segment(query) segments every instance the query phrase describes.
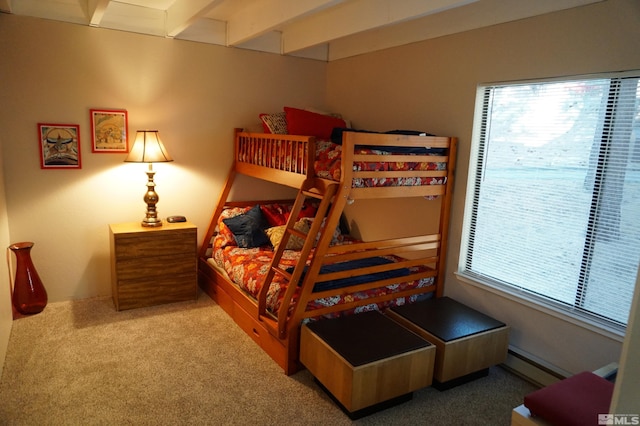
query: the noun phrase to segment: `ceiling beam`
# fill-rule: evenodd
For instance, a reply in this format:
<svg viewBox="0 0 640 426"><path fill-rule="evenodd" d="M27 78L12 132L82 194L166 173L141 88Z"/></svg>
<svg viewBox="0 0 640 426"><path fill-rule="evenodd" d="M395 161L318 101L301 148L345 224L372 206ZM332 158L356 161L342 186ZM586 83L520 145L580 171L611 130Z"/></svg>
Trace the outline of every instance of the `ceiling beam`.
<svg viewBox="0 0 640 426"><path fill-rule="evenodd" d="M286 54L351 35L369 30L394 24L476 2L478 0L433 0L429 1L419 0L353 0L300 21L294 22L284 28L283 33L283 53Z"/></svg>
<svg viewBox="0 0 640 426"><path fill-rule="evenodd" d="M87 10L89 18L89 26L99 27L104 15L105 11L108 5L110 0L88 0L87 6Z"/></svg>
<svg viewBox="0 0 640 426"><path fill-rule="evenodd" d="M110 1L101 23L101 27L106 28L164 37L166 34L165 29L166 15L166 11L117 1Z"/></svg>
<svg viewBox="0 0 640 426"><path fill-rule="evenodd" d="M604 0L537 0L533 2L516 3L511 0L483 0L464 7L450 9L437 14L431 14L405 23L401 25L384 27L343 38L332 42L328 62L379 50L386 49L462 32L518 20L571 8L599 2Z"/></svg>
<svg viewBox="0 0 640 426"><path fill-rule="evenodd" d="M6 3L10 6L12 14L29 16L78 24L86 25L88 17L87 12L87 0L59 0L55 1L31 0L24 0L16 1L10 0Z"/></svg>
<svg viewBox="0 0 640 426"><path fill-rule="evenodd" d="M281 28L284 24L342 3L345 0L261 0L250 3L244 8L233 14L228 21L227 30L227 45L232 46L238 45L277 29Z"/></svg>
<svg viewBox="0 0 640 426"><path fill-rule="evenodd" d="M203 17L207 12L222 2L224 0L178 0L167 10L166 31L167 37L175 37L191 25L199 18Z"/></svg>
<svg viewBox="0 0 640 426"><path fill-rule="evenodd" d="M226 22L213 19L202 18L196 20L193 24L187 27L186 29L175 36L176 39L187 40L226 46Z"/></svg>

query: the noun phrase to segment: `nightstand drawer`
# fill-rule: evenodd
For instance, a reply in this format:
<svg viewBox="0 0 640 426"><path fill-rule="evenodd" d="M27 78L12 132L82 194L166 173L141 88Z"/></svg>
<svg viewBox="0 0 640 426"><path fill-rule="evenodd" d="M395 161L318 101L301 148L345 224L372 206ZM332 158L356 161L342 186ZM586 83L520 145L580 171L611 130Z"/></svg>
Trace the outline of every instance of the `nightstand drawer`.
<svg viewBox="0 0 640 426"><path fill-rule="evenodd" d="M151 277L174 274L193 274L197 267L197 260L195 254L191 255L175 254L167 256L155 256L127 259L122 259L117 262L116 271L119 281L134 279L141 277Z"/></svg>
<svg viewBox="0 0 640 426"><path fill-rule="evenodd" d="M185 231L176 232L158 233L150 233L142 236L130 237L116 237L115 255L117 260L129 258L133 258L169 255L177 253L193 253L195 258L196 248L192 240L196 239L195 229L191 232L185 233Z"/></svg>
<svg viewBox="0 0 640 426"><path fill-rule="evenodd" d="M195 284L193 273L187 273L185 274L176 274L126 280L120 280L118 286L118 304L117 309L122 310L175 302L193 300L197 297L197 288Z"/></svg>

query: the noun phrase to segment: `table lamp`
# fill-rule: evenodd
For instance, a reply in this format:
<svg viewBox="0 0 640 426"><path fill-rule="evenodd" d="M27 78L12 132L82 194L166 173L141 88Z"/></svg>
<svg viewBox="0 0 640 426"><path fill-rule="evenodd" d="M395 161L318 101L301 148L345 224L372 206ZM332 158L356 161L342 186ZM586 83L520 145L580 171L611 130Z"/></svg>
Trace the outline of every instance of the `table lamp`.
<svg viewBox="0 0 640 426"><path fill-rule="evenodd" d="M136 134L136 138L129 154L124 162L149 163L149 167L146 173L148 177L147 187L147 191L143 199L147 205L146 215L141 224L145 227L157 227L162 226L162 221L157 217L156 204L160 200L155 190L155 184L153 178L155 173L152 168L152 163L157 162L171 162L173 160L166 150L162 142L159 137L157 130L138 130Z"/></svg>

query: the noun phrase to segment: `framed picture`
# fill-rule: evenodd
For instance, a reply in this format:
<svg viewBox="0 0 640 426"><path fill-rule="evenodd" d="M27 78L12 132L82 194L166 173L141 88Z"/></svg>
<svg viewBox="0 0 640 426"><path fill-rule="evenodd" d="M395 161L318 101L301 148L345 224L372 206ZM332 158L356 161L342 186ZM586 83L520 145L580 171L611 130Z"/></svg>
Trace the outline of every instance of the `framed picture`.
<svg viewBox="0 0 640 426"><path fill-rule="evenodd" d="M91 109L90 114L92 142L92 152L97 153L128 153L128 119L126 110L109 110Z"/></svg>
<svg viewBox="0 0 640 426"><path fill-rule="evenodd" d="M71 124L49 124L39 123L38 128L41 168L46 169L81 169L81 164L79 125Z"/></svg>

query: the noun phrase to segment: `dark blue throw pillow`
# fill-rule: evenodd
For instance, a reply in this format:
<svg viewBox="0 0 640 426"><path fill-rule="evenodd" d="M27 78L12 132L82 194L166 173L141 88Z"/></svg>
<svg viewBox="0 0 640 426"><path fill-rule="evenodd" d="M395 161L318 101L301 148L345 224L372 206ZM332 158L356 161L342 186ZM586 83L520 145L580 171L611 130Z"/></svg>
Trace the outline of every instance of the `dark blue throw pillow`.
<svg viewBox="0 0 640 426"><path fill-rule="evenodd" d="M262 213L258 204L245 213L231 218L223 219L224 223L231 231L234 235L238 247L245 248L259 247L270 244L270 240L264 231L269 225Z"/></svg>

